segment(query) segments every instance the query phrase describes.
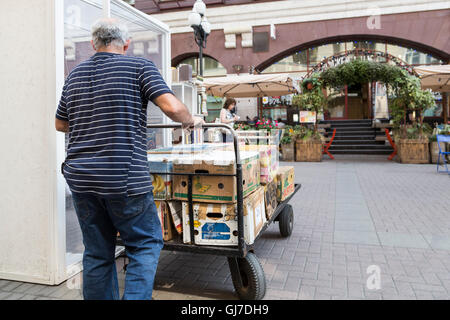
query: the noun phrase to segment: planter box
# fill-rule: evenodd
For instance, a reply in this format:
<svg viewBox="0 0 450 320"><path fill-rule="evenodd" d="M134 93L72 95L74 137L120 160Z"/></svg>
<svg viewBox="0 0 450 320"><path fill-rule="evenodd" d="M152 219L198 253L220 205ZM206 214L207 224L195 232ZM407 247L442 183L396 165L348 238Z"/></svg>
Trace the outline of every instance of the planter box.
<svg viewBox="0 0 450 320"><path fill-rule="evenodd" d="M296 140L296 162L318 162L322 161L322 141L315 141L310 140L306 141L302 140Z"/></svg>
<svg viewBox="0 0 450 320"><path fill-rule="evenodd" d="M426 164L430 163L429 143L427 140L411 139L401 139L398 143L398 152L399 158L401 163L414 164Z"/></svg>
<svg viewBox="0 0 450 320"><path fill-rule="evenodd" d="M282 161L295 161L295 153L294 142L292 142L288 144L281 144L282 157L281 158Z"/></svg>

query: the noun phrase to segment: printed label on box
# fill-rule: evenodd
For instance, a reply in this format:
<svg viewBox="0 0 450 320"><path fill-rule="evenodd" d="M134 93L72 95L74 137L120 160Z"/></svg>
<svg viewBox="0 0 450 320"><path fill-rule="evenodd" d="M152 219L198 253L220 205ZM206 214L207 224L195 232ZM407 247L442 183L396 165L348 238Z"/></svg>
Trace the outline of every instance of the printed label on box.
<svg viewBox="0 0 450 320"><path fill-rule="evenodd" d="M202 239L211 240L229 240L231 236L230 233L230 228L224 223L205 223L202 227Z"/></svg>

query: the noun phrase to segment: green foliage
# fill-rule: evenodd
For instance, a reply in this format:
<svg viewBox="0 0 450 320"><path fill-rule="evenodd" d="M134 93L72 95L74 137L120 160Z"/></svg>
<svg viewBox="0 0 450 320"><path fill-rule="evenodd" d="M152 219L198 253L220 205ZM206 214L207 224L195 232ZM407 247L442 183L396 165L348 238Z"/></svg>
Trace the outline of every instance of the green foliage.
<svg viewBox="0 0 450 320"><path fill-rule="evenodd" d="M372 82L381 82L387 85L396 86L397 82L409 76L408 72L396 66L363 60L353 60L353 61L330 68L320 74L320 78L323 86L328 87L339 88L348 85L362 84Z"/></svg>
<svg viewBox="0 0 450 320"><path fill-rule="evenodd" d="M303 89L303 93L298 95L293 96L292 105L297 107L301 110L310 111L316 112L316 119L314 128L314 132L317 132L317 115L327 109L327 105L328 101L323 92L323 86L317 74L314 74L311 78L307 79L302 83Z"/></svg>
<svg viewBox="0 0 450 320"><path fill-rule="evenodd" d="M253 130L254 128L253 126L246 124L242 124L242 123L240 124L234 124L234 130L241 130L245 131L249 130Z"/></svg>
<svg viewBox="0 0 450 320"><path fill-rule="evenodd" d="M292 141L292 137L293 136L289 135L284 134L280 142L282 144L290 144L293 140Z"/></svg>
<svg viewBox="0 0 450 320"><path fill-rule="evenodd" d="M297 141L297 139L304 140L321 140L321 136L316 130L308 128L307 126L300 125L296 125L293 130L293 135Z"/></svg>
<svg viewBox="0 0 450 320"><path fill-rule="evenodd" d="M395 129L400 129L400 137L406 139L411 139L424 138L429 130L423 123L423 112L427 109L435 105L434 97L429 90L421 90L420 81L417 77L409 76L398 80L397 81L392 89L396 97L393 100L389 105L389 108ZM416 117L420 118L418 125L415 119L411 126L406 125L406 117L409 112L416 112Z"/></svg>

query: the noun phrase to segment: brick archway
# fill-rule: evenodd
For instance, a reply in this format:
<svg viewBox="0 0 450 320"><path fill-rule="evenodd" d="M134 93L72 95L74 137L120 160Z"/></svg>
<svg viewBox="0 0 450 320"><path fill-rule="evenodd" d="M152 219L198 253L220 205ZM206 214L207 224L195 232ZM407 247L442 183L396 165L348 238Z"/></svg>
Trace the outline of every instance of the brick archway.
<svg viewBox="0 0 450 320"><path fill-rule="evenodd" d="M384 15L380 16L380 29L367 29L367 17L362 17L284 24L277 25L277 40L270 39L268 52L255 53L252 48L242 48L239 34L237 38L237 47L233 49L224 49L225 37L223 30L214 30L208 38L208 44L204 53L218 60L227 70L230 74L235 73L232 66L238 64L243 66L243 72L248 72L251 66L262 69L279 60L297 50L322 43L353 38L357 36L365 39L380 40L416 48L421 51L427 52L446 62L450 61L450 43L448 39L448 29L450 25L450 10L436 10L429 11ZM189 52L198 52L191 33L172 34L172 57L178 57ZM270 25L253 27L253 32L270 32Z"/></svg>

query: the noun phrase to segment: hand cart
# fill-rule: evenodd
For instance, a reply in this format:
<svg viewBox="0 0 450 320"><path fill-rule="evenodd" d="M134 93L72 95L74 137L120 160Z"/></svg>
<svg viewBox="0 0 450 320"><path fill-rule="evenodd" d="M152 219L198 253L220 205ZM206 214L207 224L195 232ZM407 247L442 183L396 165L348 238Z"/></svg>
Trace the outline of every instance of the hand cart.
<svg viewBox="0 0 450 320"><path fill-rule="evenodd" d="M176 251L184 251L205 254L219 255L227 257L233 284L239 298L245 300L260 300L265 296L266 288L266 282L263 269L259 261L254 252L254 245L248 245L244 239L244 226L242 178L242 167L240 159L238 136L230 126L223 124L205 124L202 128L220 128L227 129L232 135L234 139L234 146L236 166L235 174L186 173L168 173L171 175L180 175L188 177L188 207L189 211L190 243L183 243L183 239L165 241L163 250ZM227 246L199 245L195 244L193 200L192 193L193 181L193 177L198 175L217 176L227 177L232 176L236 178L237 196L237 212L238 242L238 246ZM274 221L278 221L280 233L283 237L289 237L292 232L294 220L294 216L293 209L289 202L296 192L300 189L301 185L296 183L294 191L287 199L279 203L271 217L265 224L255 239L254 244L258 239L264 230ZM159 125L148 125L148 128L155 129L180 129L180 124L163 124ZM167 175L167 172L152 172L150 169L151 174ZM119 236L118 244L123 245Z"/></svg>

